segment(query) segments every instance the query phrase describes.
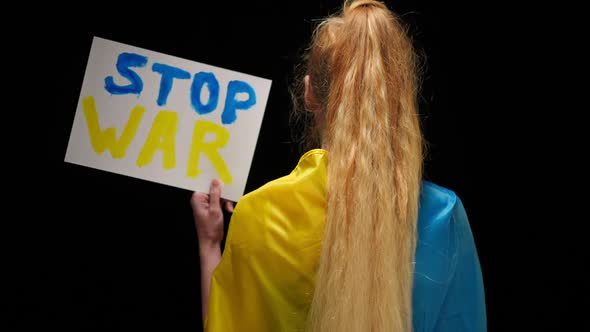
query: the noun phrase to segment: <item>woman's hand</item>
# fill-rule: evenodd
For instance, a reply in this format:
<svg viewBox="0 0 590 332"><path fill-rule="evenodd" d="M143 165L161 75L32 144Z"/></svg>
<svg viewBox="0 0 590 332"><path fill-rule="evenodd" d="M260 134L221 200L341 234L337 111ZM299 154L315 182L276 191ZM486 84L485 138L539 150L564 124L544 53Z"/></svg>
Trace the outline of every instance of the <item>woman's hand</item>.
<svg viewBox="0 0 590 332"><path fill-rule="evenodd" d="M209 296L212 273L221 260L221 250L220 245L224 234L224 220L221 205L224 205L227 211L233 212L233 202L227 201L221 199L221 182L216 179L212 181L209 194L194 192L191 198L191 204L195 223L198 235L200 264L201 270L201 280L202 312L203 318L207 317Z"/></svg>
<svg viewBox="0 0 590 332"><path fill-rule="evenodd" d="M222 183L216 179L211 182L209 194L194 192L191 199L191 203L195 225L197 230L200 249L219 248L224 234L224 222L223 213L221 209L222 204L228 212L233 212L233 202L221 199Z"/></svg>

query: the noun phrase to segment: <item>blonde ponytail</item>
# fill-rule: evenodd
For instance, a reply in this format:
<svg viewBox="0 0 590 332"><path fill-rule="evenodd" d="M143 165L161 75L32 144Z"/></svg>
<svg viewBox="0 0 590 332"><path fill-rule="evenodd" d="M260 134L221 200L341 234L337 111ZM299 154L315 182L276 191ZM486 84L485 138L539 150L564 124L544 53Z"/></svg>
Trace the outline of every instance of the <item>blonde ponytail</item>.
<svg viewBox="0 0 590 332"><path fill-rule="evenodd" d="M412 330L412 295L417 215L422 169L422 138L417 110L417 95L418 85L415 53L405 30L395 15L379 2L370 0L346 1L340 15L329 18L316 29L308 56L306 74L310 75L312 88L321 108L315 114L322 145L329 151L328 170L328 189L326 221L314 296L308 316L307 329L311 332L339 331L408 332Z"/></svg>

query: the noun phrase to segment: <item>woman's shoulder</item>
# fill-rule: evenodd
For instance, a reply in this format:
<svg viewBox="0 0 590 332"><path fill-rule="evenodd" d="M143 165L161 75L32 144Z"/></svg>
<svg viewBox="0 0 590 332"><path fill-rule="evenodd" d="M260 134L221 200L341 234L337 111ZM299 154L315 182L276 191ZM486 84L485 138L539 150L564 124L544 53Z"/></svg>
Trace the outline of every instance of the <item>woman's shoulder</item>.
<svg viewBox="0 0 590 332"><path fill-rule="evenodd" d="M457 237L465 228L469 228L468 218L460 198L455 192L449 189L431 182L424 181L421 190L417 229L418 231L418 252L426 248L419 248L424 246L436 251L444 257L451 258L457 249Z"/></svg>
<svg viewBox="0 0 590 332"><path fill-rule="evenodd" d="M320 149L314 149L304 154L290 174L270 181L243 196L236 205L231 221L233 230L239 229L240 239L244 241L265 243L260 238L271 236L280 236L284 233L293 234L300 229L318 229L323 220L326 196L326 163L327 153Z"/></svg>
<svg viewBox="0 0 590 332"><path fill-rule="evenodd" d="M295 168L287 175L269 181L245 195L239 200L238 204L247 205L266 205L271 204L281 206L289 206L294 203L307 203L308 199L315 201L320 200L325 197L326 191L327 157L327 151L320 149L312 149L301 156ZM301 200L302 194L307 199ZM299 198L295 201L291 200L295 197Z"/></svg>
<svg viewBox="0 0 590 332"><path fill-rule="evenodd" d="M447 188L429 181L423 181L420 194L419 209L419 216L418 225L419 229L424 227L429 228L435 226L433 223L443 224L448 223L457 209L461 209L462 207L461 201L455 192Z"/></svg>
<svg viewBox="0 0 590 332"><path fill-rule="evenodd" d="M457 194L452 190L429 181L424 180L422 183L420 202L421 205L426 205L439 208L444 210L451 208L455 205L458 198Z"/></svg>
<svg viewBox="0 0 590 332"><path fill-rule="evenodd" d="M438 272L433 274L443 278L448 275L447 271L453 269L455 259L456 255L460 248L464 235L470 233L470 227L468 218L464 207L461 200L455 192L449 189L433 183L425 181L422 187L421 192L417 230L418 231L417 252L417 262L431 262L432 258L436 256L440 268ZM433 264L429 263L421 269L432 270Z"/></svg>
<svg viewBox="0 0 590 332"><path fill-rule="evenodd" d="M443 326L452 326L459 324L470 330L481 330L482 325L485 326L485 310L481 274L477 252L466 211L459 196L453 190L425 181L422 187L419 212L418 229L418 237L415 258L415 274L413 295L416 326L434 327L437 323ZM479 328L473 327L478 324Z"/></svg>

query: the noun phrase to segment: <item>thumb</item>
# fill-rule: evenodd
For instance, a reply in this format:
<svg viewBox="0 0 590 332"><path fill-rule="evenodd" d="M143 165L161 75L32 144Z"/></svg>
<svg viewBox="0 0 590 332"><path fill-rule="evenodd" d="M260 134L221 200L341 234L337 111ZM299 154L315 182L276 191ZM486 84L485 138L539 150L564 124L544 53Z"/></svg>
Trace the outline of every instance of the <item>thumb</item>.
<svg viewBox="0 0 590 332"><path fill-rule="evenodd" d="M210 189L209 200L210 210L219 210L221 213L220 200L222 186L221 183L218 179L214 179L211 183Z"/></svg>

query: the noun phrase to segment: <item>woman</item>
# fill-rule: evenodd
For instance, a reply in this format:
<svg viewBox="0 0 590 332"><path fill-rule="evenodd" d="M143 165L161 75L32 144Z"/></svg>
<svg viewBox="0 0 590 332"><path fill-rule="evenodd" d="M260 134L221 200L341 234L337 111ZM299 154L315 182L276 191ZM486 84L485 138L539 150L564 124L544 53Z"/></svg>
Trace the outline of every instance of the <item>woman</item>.
<svg viewBox="0 0 590 332"><path fill-rule="evenodd" d="M291 174L271 182L242 197L233 214L222 259L220 247L223 235L223 221L220 203L221 183L213 180L209 195L196 192L191 200L199 239L202 274L203 313L206 331L485 331L486 323L483 284L478 257L465 211L460 200L453 192L422 180L423 144L417 109L418 80L414 50L399 20L380 2L370 0L346 1L341 13L321 23L314 34L302 83L305 107L314 117L314 131L322 146L304 154Z"/></svg>

